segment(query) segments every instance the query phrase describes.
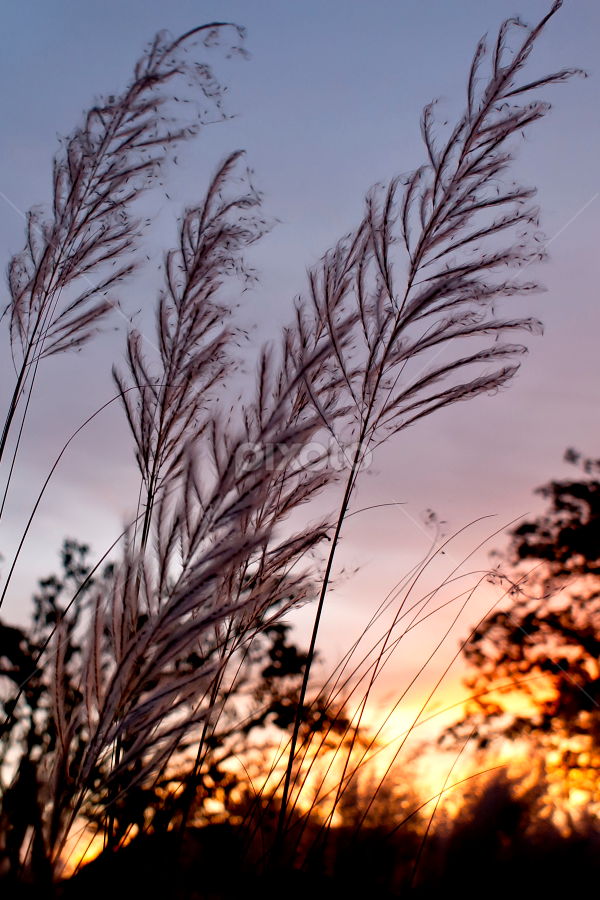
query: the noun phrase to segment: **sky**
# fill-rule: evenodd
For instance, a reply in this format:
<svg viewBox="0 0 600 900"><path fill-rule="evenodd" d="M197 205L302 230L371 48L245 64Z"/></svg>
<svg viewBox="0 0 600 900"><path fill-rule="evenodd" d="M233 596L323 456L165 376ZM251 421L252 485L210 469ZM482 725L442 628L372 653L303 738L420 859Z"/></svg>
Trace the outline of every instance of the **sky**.
<svg viewBox="0 0 600 900"><path fill-rule="evenodd" d="M364 195L373 184L412 170L425 160L418 125L422 107L436 96L444 113L455 115L461 111L468 67L478 39L512 14L534 23L551 7L546 0L273 0L203 2L143 0L4 0L0 12L3 33L0 156L0 241L5 261L23 245L25 211L50 201L51 163L59 138L73 130L96 95L121 92L146 42L161 28L175 36L207 21L231 21L246 27L249 59L208 58L227 91L228 121L210 125L181 150L167 182L146 201L155 220L144 249L150 258L138 278L123 286L119 299L127 314L148 322L160 282L156 268L174 238L176 217L183 206L201 196L211 173L227 152L244 148L268 216L278 223L248 257L260 276L254 289L244 293L240 317L251 333L250 355L291 317L293 298L306 288L306 269L361 219ZM505 527L520 516L541 511L544 502L531 492L552 478L568 478L576 473L561 458L569 445L592 457L600 455L599 411L600 353L599 259L600 179L598 175L600 6L593 0L568 0L536 45L530 66L531 77L568 66L583 67L590 76L540 92L553 103L551 113L529 131L518 152L513 174L522 183L536 186L550 260L532 273L548 287L545 294L506 302L506 313L541 317L546 333L529 341L529 353L512 385L500 394L451 407L413 427L381 449L359 487L354 508L395 501L403 505L364 512L347 522L340 559L345 568L328 603L322 634L323 659L336 660L366 616L427 550L433 537L424 522L433 509L449 535L476 521L447 552L445 564L453 566L473 551L465 569L486 567L488 550L506 546ZM90 543L96 559L112 544L135 505L137 481L131 443L121 410L114 404L75 439L51 482L24 548L3 612L9 618L25 622L35 580L57 569L57 552L65 535ZM117 315L105 333L83 351L48 361L38 382L9 501L0 530L3 578L40 486L66 439L114 393L109 370L122 358L127 323ZM448 621L443 615L425 625L384 682L390 696L435 643ZM486 587L463 614L446 644L446 661L455 654L459 639L496 598ZM5 402L13 387L8 343L2 334L0 398ZM310 609L296 617L300 636L307 635ZM317 503L319 513L335 507L334 494ZM458 691L459 663L449 693Z"/></svg>

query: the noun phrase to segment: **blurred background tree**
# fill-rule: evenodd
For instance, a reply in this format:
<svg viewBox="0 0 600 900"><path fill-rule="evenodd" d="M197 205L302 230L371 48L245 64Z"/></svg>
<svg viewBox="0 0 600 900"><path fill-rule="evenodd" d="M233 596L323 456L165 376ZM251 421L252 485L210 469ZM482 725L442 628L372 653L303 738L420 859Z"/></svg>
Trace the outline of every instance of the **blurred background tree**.
<svg viewBox="0 0 600 900"><path fill-rule="evenodd" d="M508 588L514 600L509 608L493 612L475 630L464 651L470 672L465 682L473 696L463 720L447 732L442 740L464 738L472 730L479 749L498 745L502 739L525 739L540 752L539 762L549 784L547 800L551 806L565 804L594 813L600 810L600 480L600 460L586 458L571 448L565 453L565 460L579 467L582 474L575 480L553 481L536 490L549 501L545 514L526 521L511 532L511 542L503 564L498 567L498 577ZM510 713L507 694L526 701L527 712Z"/></svg>

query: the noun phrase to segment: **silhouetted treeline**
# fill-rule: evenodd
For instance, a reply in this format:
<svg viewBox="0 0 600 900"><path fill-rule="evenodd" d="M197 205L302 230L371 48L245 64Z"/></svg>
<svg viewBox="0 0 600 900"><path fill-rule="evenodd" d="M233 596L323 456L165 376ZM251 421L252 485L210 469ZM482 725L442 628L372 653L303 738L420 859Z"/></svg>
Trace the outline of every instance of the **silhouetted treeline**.
<svg viewBox="0 0 600 900"><path fill-rule="evenodd" d="M600 877L600 829L596 819L580 820L577 828L565 835L549 820L538 817L538 801L543 787L540 783L519 796L521 781L511 782L503 771L488 780L484 788L473 788L455 819L442 815L426 842L412 883L414 864L422 842L422 829L399 830L390 840L386 827L364 829L354 841L352 827L332 828L324 852L313 855L302 870L286 868L264 874L258 860L239 863L243 842L235 828L225 824L187 832L179 864L174 864L176 836L145 838L114 854L105 854L84 869L59 894L66 900L84 897L88 900L103 900L108 894L116 900L142 895L146 900L213 900L236 900L244 895L271 898L377 898L409 897L428 899L453 890L458 896L471 891L486 897L529 896L542 892L549 897L584 889Z"/></svg>

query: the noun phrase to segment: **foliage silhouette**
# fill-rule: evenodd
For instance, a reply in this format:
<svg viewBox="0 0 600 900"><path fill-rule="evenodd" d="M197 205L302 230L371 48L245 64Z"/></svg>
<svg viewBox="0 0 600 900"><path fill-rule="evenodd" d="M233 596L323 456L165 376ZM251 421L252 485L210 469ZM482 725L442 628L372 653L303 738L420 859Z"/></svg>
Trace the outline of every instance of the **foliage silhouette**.
<svg viewBox="0 0 600 900"><path fill-rule="evenodd" d="M473 672L466 682L475 695L502 683L526 681L519 689L533 700L535 708L530 716L515 716L508 724L502 703L485 697L473 702L471 713L460 727L461 732L481 720L477 728L478 741L483 745L497 733L511 738L561 730L571 734L587 734L596 748L599 736L600 661L600 483L589 476L576 481L553 481L537 490L549 501L549 509L544 515L521 524L513 532L507 559L514 569L500 576L510 581L513 601L509 609L495 612L475 631L465 650L465 657ZM584 472L593 472L597 463L583 459ZM570 449L565 456L568 461L578 462L581 456ZM535 687L544 683L547 693L542 699Z"/></svg>
<svg viewBox="0 0 600 900"><path fill-rule="evenodd" d="M471 670L465 681L473 696L464 718L445 732L441 743L452 745L472 738L480 749L497 750L507 740L524 742L532 772L537 771L539 797L532 814L553 821L563 835L572 834L575 842L595 833L594 819L600 808L600 570L600 484L594 476L600 467L597 460L586 459L570 448L565 455L565 461L582 466L583 474L576 480L553 481L537 490L550 503L546 513L513 529L505 566L499 566L497 576L507 586L511 600L509 607L493 613L475 630L463 653ZM521 701L521 711L513 713L515 697Z"/></svg>

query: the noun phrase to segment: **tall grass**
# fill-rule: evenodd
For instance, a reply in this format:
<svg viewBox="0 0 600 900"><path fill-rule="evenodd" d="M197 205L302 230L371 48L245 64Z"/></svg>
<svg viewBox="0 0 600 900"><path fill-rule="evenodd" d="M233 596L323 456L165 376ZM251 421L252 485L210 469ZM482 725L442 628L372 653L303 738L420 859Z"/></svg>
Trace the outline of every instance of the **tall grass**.
<svg viewBox="0 0 600 900"><path fill-rule="evenodd" d="M325 849L337 811L347 807L363 766L379 748L376 737L366 737L363 717L375 684L405 635L434 610L439 590L417 596L427 557L385 602L321 690L311 689L311 672L340 536L368 455L420 419L457 402L500 390L513 378L526 347L509 341L513 333L538 333L541 323L531 318L501 318L497 312L502 298L539 289L536 283L519 279L519 269L544 256L531 235L539 220L533 190L511 182L514 139L549 110L547 102L522 100L531 91L568 80L577 70L567 69L528 83L520 77L538 35L562 4L557 1L536 28L514 19L504 22L490 50L480 41L468 75L467 107L445 140L436 130L433 103L424 110L421 125L427 160L417 171L368 192L363 219L310 269L307 295L299 299L278 346L260 350L254 392L224 414L217 397L227 391L235 366L235 323L221 287L228 276L250 277L243 254L269 227L238 151L221 162L202 200L191 198L181 220L177 245L165 254L165 280L156 302L156 350L152 355L135 329L128 334L125 367L115 367L113 378L131 430L140 479L138 510L122 538L120 556L108 569L72 568L68 603L55 594L35 639L35 663L5 705L4 749L22 747L11 795L29 779L35 812L23 833L12 831L12 875L42 857L58 878L67 845L84 817L94 822L108 849L117 848L132 831L125 805L188 760L170 826L183 834L228 716L233 713L249 658L289 611L314 599L314 625L291 715L289 739L248 807L240 832L247 848L260 832L263 868L307 864ZM207 66L193 57L196 38L208 45L236 28L216 22L171 41L159 34L137 67L126 93L94 106L56 158L53 212L29 215L26 248L9 265L10 329L17 376L0 446L0 456L11 447L7 492L33 388L45 357L85 344L114 306L113 289L134 271L133 251L141 236L130 207L164 167L169 147L195 133L197 126L180 126L173 113L174 84L197 85L209 106L219 108L220 90ZM337 514L291 533L284 524L290 515L337 481L343 495ZM43 735L28 711L32 684L46 694ZM385 787L379 781L355 823L354 841ZM327 747L334 747L322 775L315 775ZM300 799L312 783L313 801L303 811ZM325 810L315 831L313 813L324 805ZM142 808L135 820L142 831L147 824ZM459 590L464 605L473 589Z"/></svg>

